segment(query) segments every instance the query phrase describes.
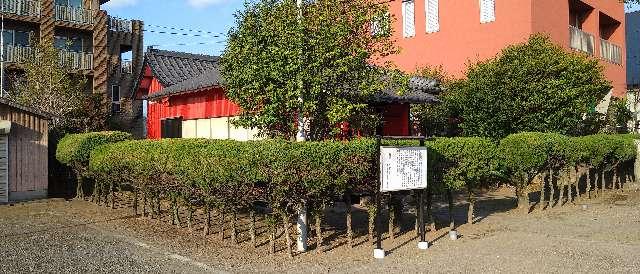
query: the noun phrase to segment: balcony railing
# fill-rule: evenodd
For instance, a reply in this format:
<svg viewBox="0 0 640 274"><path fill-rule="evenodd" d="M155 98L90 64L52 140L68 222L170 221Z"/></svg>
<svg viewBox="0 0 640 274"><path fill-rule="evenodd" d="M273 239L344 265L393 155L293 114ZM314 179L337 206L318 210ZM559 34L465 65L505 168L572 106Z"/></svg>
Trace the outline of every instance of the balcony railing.
<svg viewBox="0 0 640 274"><path fill-rule="evenodd" d="M31 59L34 55L34 51L31 47L7 45L5 48L4 57L5 55L5 61L9 63L24 63Z"/></svg>
<svg viewBox="0 0 640 274"><path fill-rule="evenodd" d="M607 40L601 39L600 40L600 47L601 45L600 51L600 55L604 60L620 65L622 61L622 53L621 48L617 45L614 44Z"/></svg>
<svg viewBox="0 0 640 274"><path fill-rule="evenodd" d="M593 35L585 32L580 29L576 28L577 27L569 26L570 34L570 47L575 50L582 51L592 55L594 54L594 50L595 40Z"/></svg>
<svg viewBox="0 0 640 274"><path fill-rule="evenodd" d="M10 13L20 15L32 16L39 17L41 14L41 6L40 1L26 0L3 0L0 4L0 8L2 12L6 13Z"/></svg>
<svg viewBox="0 0 640 274"><path fill-rule="evenodd" d="M110 30L120 32L132 32L132 21L130 20L122 19L115 17L113 17L109 16L108 22Z"/></svg>
<svg viewBox="0 0 640 274"><path fill-rule="evenodd" d="M132 62L130 61L122 61L121 64L121 72L127 74L132 74Z"/></svg>
<svg viewBox="0 0 640 274"><path fill-rule="evenodd" d="M76 52L64 51L60 51L59 55L60 61L60 66L65 67L75 70L93 70L93 53Z"/></svg>
<svg viewBox="0 0 640 274"><path fill-rule="evenodd" d="M69 6L55 5L55 16L56 20L75 23L92 25L94 22L94 11L85 9Z"/></svg>

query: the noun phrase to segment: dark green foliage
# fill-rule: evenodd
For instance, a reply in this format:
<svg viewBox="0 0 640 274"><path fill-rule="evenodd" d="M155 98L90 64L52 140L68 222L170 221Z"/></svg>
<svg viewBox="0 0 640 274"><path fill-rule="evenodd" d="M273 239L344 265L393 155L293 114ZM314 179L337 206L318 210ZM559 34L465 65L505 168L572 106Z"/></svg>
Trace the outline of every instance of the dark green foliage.
<svg viewBox="0 0 640 274"><path fill-rule="evenodd" d="M74 167L77 166L88 166L90 154L93 150L102 145L110 143L115 143L132 139L132 135L128 133L113 131L109 131L105 132L95 132L79 134L69 134L62 138L58 144L56 152L56 156L57 160L64 164Z"/></svg>
<svg viewBox="0 0 640 274"><path fill-rule="evenodd" d="M222 56L221 73L225 79L226 94L242 108L243 112L236 123L244 126L258 129L263 136L291 139L297 131L296 119L301 115L308 119L307 136L313 140L322 140L331 136L336 124L347 120L354 127L362 124L366 117L375 118L362 98L385 87L381 80L381 71L370 63L385 64L382 58L396 52L389 32L372 36L371 23L374 18L386 17L387 5L380 5L374 0L350 0L302 1L302 8L298 7L295 0L260 0L247 3L244 9L236 14L236 26L230 30L227 46ZM393 20L387 16L389 22L378 21L378 26L383 28Z"/></svg>
<svg viewBox="0 0 640 274"><path fill-rule="evenodd" d="M512 183L521 186L526 186L535 176L548 169L559 169L567 167L574 167L579 164L585 164L590 167L597 168L607 167L635 159L636 155L636 147L633 141L638 137L634 135L608 135L602 134L577 137L569 137L553 133L520 133L510 135L501 140L499 147L501 165L504 173L510 178Z"/></svg>
<svg viewBox="0 0 640 274"><path fill-rule="evenodd" d="M451 112L459 113L461 120L461 126L464 135L488 137L497 140L517 132L556 132L568 135L594 134L583 132L590 127L582 126L584 113L588 113L611 89L611 85L603 76L603 68L596 59L586 57L580 53L570 52L552 43L547 36L533 35L527 43L513 45L504 49L497 57L471 65L468 69L466 79L454 82L448 86L449 92L442 99L452 106Z"/></svg>
<svg viewBox="0 0 640 274"><path fill-rule="evenodd" d="M494 179L497 162L497 147L494 142L486 138L460 137L455 138L438 138L428 143L430 150L432 164L434 177L439 177L444 187L454 190L458 190L464 188L472 189L483 183L487 183Z"/></svg>
<svg viewBox="0 0 640 274"><path fill-rule="evenodd" d="M221 140L176 139L156 141L128 141L101 147L92 154L90 165L92 172L104 178L128 183L143 189L171 189L175 191L189 191L205 197L219 208L238 210L249 206L257 199L268 200L274 208L284 212L291 210L305 199L323 202L339 197L349 189L360 188L372 189L375 181L373 169L375 146L372 140L361 140L349 142L311 142L295 143L275 140L248 142Z"/></svg>

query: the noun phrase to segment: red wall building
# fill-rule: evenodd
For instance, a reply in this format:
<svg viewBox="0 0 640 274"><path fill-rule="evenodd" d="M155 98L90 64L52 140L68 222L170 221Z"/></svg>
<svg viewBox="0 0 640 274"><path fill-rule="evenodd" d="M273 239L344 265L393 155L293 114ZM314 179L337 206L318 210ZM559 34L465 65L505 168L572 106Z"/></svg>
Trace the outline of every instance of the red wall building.
<svg viewBox="0 0 640 274"><path fill-rule="evenodd" d="M147 98L147 138L153 139L166 138L204 138L250 140L255 138L255 130L236 127L231 124L231 120L240 113L240 108L225 96L224 90L221 85L222 79L218 70L219 57L150 49L145 56L144 71L140 79L137 92L137 98ZM371 104L382 114L383 124L380 133L389 136L406 136L411 134L409 110L412 103L431 103L437 100L432 93L437 90L435 81L422 78L415 78L410 81L410 90L402 96L398 96L394 91L388 90L382 91L372 98Z"/></svg>
<svg viewBox="0 0 640 274"><path fill-rule="evenodd" d="M544 33L549 35L553 41L569 50L582 51L600 60L605 68L605 75L613 84L613 94L617 96L624 95L626 91L625 48L625 22L624 3L616 0L409 0L389 2L390 11L396 19L394 26L396 43L401 49L401 53L390 59L407 72L413 72L417 68L427 65L432 66L441 66L448 72L455 76L463 76L467 63L492 58L508 45L526 41L531 34Z"/></svg>

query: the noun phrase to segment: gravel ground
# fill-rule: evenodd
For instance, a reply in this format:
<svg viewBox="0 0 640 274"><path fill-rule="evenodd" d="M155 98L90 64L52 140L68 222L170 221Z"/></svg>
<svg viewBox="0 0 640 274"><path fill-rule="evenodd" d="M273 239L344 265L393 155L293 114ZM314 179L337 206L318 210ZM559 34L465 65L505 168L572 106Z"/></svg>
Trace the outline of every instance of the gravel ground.
<svg viewBox="0 0 640 274"><path fill-rule="evenodd" d="M428 236L433 245L426 251L417 250L414 232L409 230L412 220L406 219L404 233L394 240L386 239L383 244L389 255L383 260L372 259L372 246L366 242L366 214L360 210L356 215L356 248L346 248L340 218L333 218L325 227L327 240L324 253L317 255L314 250L289 258L281 251L274 255L268 255L265 228L260 226L259 248L255 249L247 242L246 227L240 226L242 244L236 246L228 238L221 242L216 234L202 238L201 222L197 223L192 231L170 225L168 214L161 221L132 216L131 211L123 206L115 210L82 201L47 200L0 207L0 244L3 248L0 272L9 273L41 272L58 273L130 273L134 272L157 273L175 272L186 273L210 272L273 273L293 272L406 273L432 272L441 273L481 272L532 273L552 272L563 273L587 272L594 273L640 273L640 197L637 193L615 194L606 199L585 201L576 205L568 205L526 215L509 209L504 193L492 193L479 200L477 224L472 225L464 224L458 228L462 238L453 242L446 237L449 228L442 228ZM455 214L460 220L465 218L464 203L460 201ZM444 218L445 207L437 207L439 217ZM280 237L279 248L285 248Z"/></svg>

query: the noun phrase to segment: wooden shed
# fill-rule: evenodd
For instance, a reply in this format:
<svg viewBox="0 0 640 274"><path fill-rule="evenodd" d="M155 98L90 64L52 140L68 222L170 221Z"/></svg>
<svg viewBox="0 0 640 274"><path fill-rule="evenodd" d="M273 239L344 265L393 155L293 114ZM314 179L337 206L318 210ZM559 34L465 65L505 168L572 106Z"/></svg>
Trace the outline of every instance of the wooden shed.
<svg viewBox="0 0 640 274"><path fill-rule="evenodd" d="M5 99L0 98L0 203L36 199L47 197L48 181L48 126L50 118L47 114L31 108L25 107Z"/></svg>

